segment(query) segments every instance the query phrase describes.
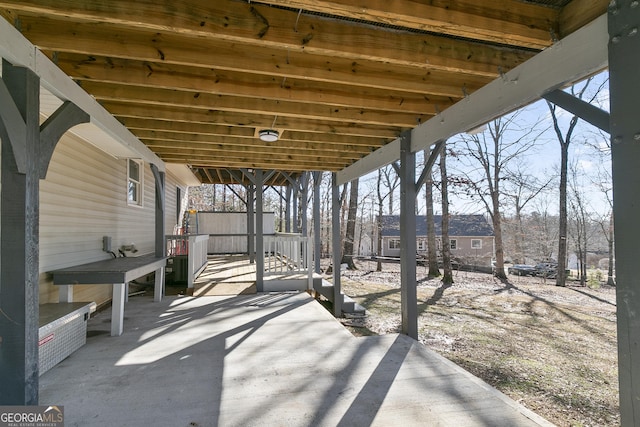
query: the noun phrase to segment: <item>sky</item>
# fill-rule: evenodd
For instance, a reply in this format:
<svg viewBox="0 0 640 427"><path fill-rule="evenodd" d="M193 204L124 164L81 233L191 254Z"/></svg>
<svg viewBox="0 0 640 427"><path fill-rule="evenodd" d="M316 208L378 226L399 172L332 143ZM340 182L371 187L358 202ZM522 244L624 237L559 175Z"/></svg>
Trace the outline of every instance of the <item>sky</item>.
<svg viewBox="0 0 640 427"><path fill-rule="evenodd" d="M610 174L610 158L606 149L608 141L608 134L600 132L593 126L583 120L579 120L573 135L569 150L569 163L574 165L577 171L578 183L590 209L600 214L608 213L609 207L606 197L597 184L601 179L603 169L608 169ZM518 115L518 121L525 127L530 127L537 123L537 127L543 131L536 133L536 147L520 159L525 169L543 181L552 176L559 174L560 154L560 145L552 125L551 113L545 100L541 100L524 108ZM609 100L608 84L605 83L600 91L595 91L608 77L608 73L604 72L594 77L586 91L584 99L595 97L593 104L608 112ZM552 213L557 213L558 199L557 180L550 185L552 190L540 196L537 201L530 203L524 211L540 210L542 205ZM484 213L485 209L479 202L460 195L454 195L450 199L450 211L458 213ZM562 133L566 135L566 130L573 115L557 107L556 113ZM449 158L447 163L450 174L470 170L471 166L462 166L454 159ZM375 184L378 173L374 172L362 178L362 182L372 182L374 183L361 185L365 190ZM424 213L424 194L422 190L418 197L418 213ZM441 211L437 201L434 207L437 214ZM450 143L459 140L458 135L449 139ZM421 154L418 154L417 164L421 163ZM396 206L399 202L399 195L395 197ZM454 149L459 150L459 145L455 142ZM505 212L509 213L509 206L505 205ZM584 84L579 84L575 87L579 90ZM422 171L419 167L416 176ZM517 139L520 135L513 135ZM589 142L591 146L584 143Z"/></svg>

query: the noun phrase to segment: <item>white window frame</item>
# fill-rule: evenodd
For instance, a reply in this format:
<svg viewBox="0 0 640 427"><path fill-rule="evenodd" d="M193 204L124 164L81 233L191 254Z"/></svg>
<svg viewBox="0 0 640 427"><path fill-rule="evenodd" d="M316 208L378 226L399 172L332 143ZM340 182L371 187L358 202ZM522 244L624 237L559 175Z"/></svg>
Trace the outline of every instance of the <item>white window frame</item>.
<svg viewBox="0 0 640 427"><path fill-rule="evenodd" d="M457 239L450 239L450 250L456 250L458 249L457 244Z"/></svg>
<svg viewBox="0 0 640 427"><path fill-rule="evenodd" d="M420 251L426 251L427 249L427 245L425 240L421 239L420 238L417 242L417 250Z"/></svg>
<svg viewBox="0 0 640 427"><path fill-rule="evenodd" d="M392 238L394 239L389 239L388 243L388 247L390 250L395 249L400 249L400 239L398 239Z"/></svg>
<svg viewBox="0 0 640 427"><path fill-rule="evenodd" d="M127 171L126 194L127 204L130 206L139 207L143 207L144 193L144 162L140 160L134 159L127 159ZM137 164L138 168L138 179L132 178L131 175L131 164ZM132 198L130 189L133 184L137 189L137 198Z"/></svg>
<svg viewBox="0 0 640 427"><path fill-rule="evenodd" d="M480 239L471 239L471 249L482 249L482 240Z"/></svg>

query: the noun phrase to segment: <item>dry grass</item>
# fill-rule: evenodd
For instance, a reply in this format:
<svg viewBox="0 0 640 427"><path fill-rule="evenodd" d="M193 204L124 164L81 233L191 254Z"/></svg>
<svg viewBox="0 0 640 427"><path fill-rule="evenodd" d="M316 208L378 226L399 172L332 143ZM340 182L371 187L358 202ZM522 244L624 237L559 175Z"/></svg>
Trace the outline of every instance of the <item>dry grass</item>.
<svg viewBox="0 0 640 427"><path fill-rule="evenodd" d="M425 269L418 267L419 340L423 343L559 426L619 426L615 300L615 289L608 287L596 289L569 286L564 289L531 277L510 277L510 282L505 284L486 274L460 272L454 276L455 284L445 288L438 279L425 280ZM400 328L400 312L399 265L385 264L383 273L376 273L373 262L359 262L359 270L343 272L343 291L366 308L369 315L359 325L352 319L347 321L353 333L359 335L398 332Z"/></svg>

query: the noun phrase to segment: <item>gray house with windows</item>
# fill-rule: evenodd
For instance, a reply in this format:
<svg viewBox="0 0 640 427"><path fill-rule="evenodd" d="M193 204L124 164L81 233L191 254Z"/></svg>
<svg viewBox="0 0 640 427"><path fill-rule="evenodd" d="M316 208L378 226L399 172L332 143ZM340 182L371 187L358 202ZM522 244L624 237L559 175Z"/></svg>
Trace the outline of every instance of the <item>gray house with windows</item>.
<svg viewBox="0 0 640 427"><path fill-rule="evenodd" d="M452 255L454 259L468 264L481 265L490 265L494 255L494 233L492 225L483 215L451 215L449 221L449 235ZM400 215L387 215L382 217L382 248L378 252L381 256L400 257ZM427 256L427 223L426 216L416 216L416 234L418 255ZM442 215L434 215L437 251L439 256L442 245Z"/></svg>

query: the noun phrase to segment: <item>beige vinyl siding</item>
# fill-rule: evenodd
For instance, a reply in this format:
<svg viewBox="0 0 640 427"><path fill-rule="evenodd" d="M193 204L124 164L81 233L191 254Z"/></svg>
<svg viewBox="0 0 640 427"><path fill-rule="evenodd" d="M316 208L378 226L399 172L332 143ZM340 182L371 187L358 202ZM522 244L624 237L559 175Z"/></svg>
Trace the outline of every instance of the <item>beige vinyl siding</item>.
<svg viewBox="0 0 640 427"><path fill-rule="evenodd" d="M143 207L129 206L127 202L127 163L125 159L116 159L67 133L58 144L51 161L46 179L41 181L40 192L40 303L58 302L58 289L51 283L48 271L99 260L107 259L110 255L102 251L102 236L112 236L112 249L115 253L121 245L134 243L139 251L137 255L153 252L155 234L155 180L148 164L144 164L143 193ZM100 305L111 298L111 286L77 285L74 289L74 301L95 301ZM166 212L175 212L175 194L172 205L166 202ZM166 179L172 183L175 192L175 180Z"/></svg>
<svg viewBox="0 0 640 427"><path fill-rule="evenodd" d="M174 234L174 228L177 226L181 226L184 213L187 208L188 200L187 194L188 190L188 186L179 183L176 177L167 172L165 182L165 234L169 235ZM178 202L177 198L177 188L180 187L182 199ZM178 203L180 207L180 215L176 217L176 211L177 207L176 203Z"/></svg>

